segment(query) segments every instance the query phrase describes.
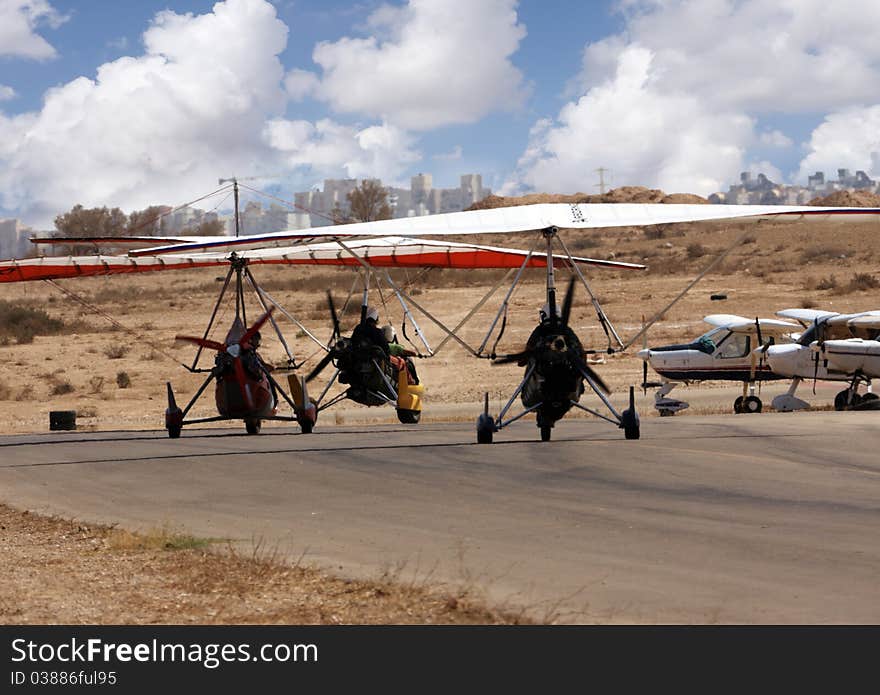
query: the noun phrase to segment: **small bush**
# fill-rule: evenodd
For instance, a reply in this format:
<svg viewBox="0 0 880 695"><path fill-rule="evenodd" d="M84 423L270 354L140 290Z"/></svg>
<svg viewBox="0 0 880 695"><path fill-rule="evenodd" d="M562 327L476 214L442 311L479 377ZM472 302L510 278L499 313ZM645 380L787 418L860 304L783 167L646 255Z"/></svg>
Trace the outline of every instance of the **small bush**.
<svg viewBox="0 0 880 695"><path fill-rule="evenodd" d="M820 290L832 290L838 288L838 282L833 274L825 278L823 278L816 282L815 289Z"/></svg>
<svg viewBox="0 0 880 695"><path fill-rule="evenodd" d="M120 389L125 389L131 387L131 379L127 372L123 371L117 372L116 380L117 384Z"/></svg>
<svg viewBox="0 0 880 695"><path fill-rule="evenodd" d="M692 260L699 258L703 256L707 253L707 249L703 245L698 242L692 242L686 247L687 257Z"/></svg>
<svg viewBox="0 0 880 695"><path fill-rule="evenodd" d="M54 396L67 394L72 393L75 389L72 384L68 381L58 381L54 383L50 391L50 395Z"/></svg>
<svg viewBox="0 0 880 695"><path fill-rule="evenodd" d="M103 391L104 383L104 377L100 376L92 376L89 381L89 393L93 394L97 394Z"/></svg>
<svg viewBox="0 0 880 695"><path fill-rule="evenodd" d="M848 285L848 290L851 292L862 290L875 289L880 287L880 281L874 276L868 273L855 273L850 281Z"/></svg>
<svg viewBox="0 0 880 695"><path fill-rule="evenodd" d="M31 401L35 399L34 388L30 385L26 385L15 395L15 400L20 402L23 401Z"/></svg>
<svg viewBox="0 0 880 695"><path fill-rule="evenodd" d="M803 298L800 303L801 308L810 309L816 308L819 305L811 299L807 298Z"/></svg>
<svg viewBox="0 0 880 695"><path fill-rule="evenodd" d="M104 353L108 359L120 359L126 355L129 350L128 346L120 343L116 343L105 348Z"/></svg>
<svg viewBox="0 0 880 695"><path fill-rule="evenodd" d="M44 310L24 305L19 305L4 301L0 301L0 339L4 339L5 344L9 344L12 337L17 343L22 344L32 343L35 335L53 335L62 332L65 327L63 321L50 317Z"/></svg>

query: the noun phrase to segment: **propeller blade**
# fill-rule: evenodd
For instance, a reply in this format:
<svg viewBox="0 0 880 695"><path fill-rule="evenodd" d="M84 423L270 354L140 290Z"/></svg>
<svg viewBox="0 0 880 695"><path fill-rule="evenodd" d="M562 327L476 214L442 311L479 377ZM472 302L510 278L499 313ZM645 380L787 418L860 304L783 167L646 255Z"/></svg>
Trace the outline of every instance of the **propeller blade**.
<svg viewBox="0 0 880 695"><path fill-rule="evenodd" d="M573 299L575 284L575 277L573 276L570 280L563 302L560 318L560 322L563 327L568 326Z"/></svg>
<svg viewBox="0 0 880 695"><path fill-rule="evenodd" d="M648 368L648 364L647 360L643 360L643 383L642 381L643 388L643 394L647 396L647 382Z"/></svg>
<svg viewBox="0 0 880 695"><path fill-rule="evenodd" d="M337 339L341 334L340 326L338 316L335 307L331 292L328 289L327 293L328 303L331 315L333 326L333 339Z"/></svg>
<svg viewBox="0 0 880 695"><path fill-rule="evenodd" d="M492 360L492 365L506 364L514 362L519 362L531 355L531 350L525 350L518 353L499 356Z"/></svg>
<svg viewBox="0 0 880 695"><path fill-rule="evenodd" d="M305 380L308 382L312 381L331 361L336 354L332 350L326 354L316 366L307 376Z"/></svg>
<svg viewBox="0 0 880 695"><path fill-rule="evenodd" d="M249 380L245 372L244 367L240 358L237 357L233 359L233 366L242 396L244 400L247 409L250 411L254 411L254 405L252 395L249 389L247 388Z"/></svg>
<svg viewBox="0 0 880 695"><path fill-rule="evenodd" d="M262 327L269 319L275 308L273 305L269 310L260 317L244 334L238 342L239 345L243 345L250 342L250 340Z"/></svg>
<svg viewBox="0 0 880 695"><path fill-rule="evenodd" d="M225 352L227 345L215 341L193 336L176 335L174 340L188 342L207 348L215 350L219 352Z"/></svg>
<svg viewBox="0 0 880 695"><path fill-rule="evenodd" d="M607 394L611 394L611 389L606 383L592 367L590 367L586 360L573 350L569 350L570 357L579 370L588 375L593 382L598 386L603 393Z"/></svg>

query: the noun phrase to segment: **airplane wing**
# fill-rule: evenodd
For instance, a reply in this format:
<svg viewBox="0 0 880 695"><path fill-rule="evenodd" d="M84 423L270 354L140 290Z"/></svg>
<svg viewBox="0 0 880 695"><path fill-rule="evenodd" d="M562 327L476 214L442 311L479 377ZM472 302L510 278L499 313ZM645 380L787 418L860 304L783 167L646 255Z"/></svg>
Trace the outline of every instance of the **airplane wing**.
<svg viewBox="0 0 880 695"><path fill-rule="evenodd" d="M803 327L807 327L816 320L825 318L837 315L838 312L833 312L820 310L793 308L775 312L778 317L793 319L801 323Z"/></svg>
<svg viewBox="0 0 880 695"><path fill-rule="evenodd" d="M736 315L726 314L715 314L704 317L705 322L715 326L724 327L735 333L752 334L757 333L755 320ZM758 322L762 332L768 335L775 335L787 333L801 329L801 325L774 319L759 318Z"/></svg>
<svg viewBox="0 0 880 695"><path fill-rule="evenodd" d="M849 326L854 321L864 318L871 319L876 316L880 315L880 312L863 312L844 314L838 314L827 319L826 323L832 326L845 324ZM867 323L864 327L870 327Z"/></svg>
<svg viewBox="0 0 880 695"><path fill-rule="evenodd" d="M851 329L880 330L880 311L870 311L864 315L853 318L846 322Z"/></svg>
<svg viewBox="0 0 880 695"><path fill-rule="evenodd" d="M862 208L797 206L658 204L577 204L553 203L499 208L395 219L235 237L202 237L183 243L176 243L131 251L131 255L156 255L183 251L228 249L264 248L355 237L396 236L412 237L487 234L535 231L552 227L574 229L586 229L654 225L671 223L722 220L758 221L768 219L799 220L808 218L829 221L833 220L880 219L880 208Z"/></svg>
<svg viewBox="0 0 880 695"><path fill-rule="evenodd" d="M219 238L204 236L107 236L85 237L68 237L53 236L49 237L30 237L29 241L34 244L46 245L109 246L155 246L156 244L171 245L189 243L195 243Z"/></svg>
<svg viewBox="0 0 880 695"><path fill-rule="evenodd" d="M727 314L712 314L704 317L703 321L711 325L721 327L726 327L732 324L736 324L750 321L748 319L742 316Z"/></svg>
<svg viewBox="0 0 880 695"><path fill-rule="evenodd" d="M389 237L352 241L347 247L373 267L500 268L520 267L528 254L525 250L462 243ZM227 253L195 253L191 254L167 254L160 256L122 256L105 255L53 257L0 261L0 283L88 276L122 274L220 266L228 265L229 258ZM357 266L359 261L335 242L301 246L243 251L237 254L255 265L312 265ZM643 265L574 256L575 261L583 264L620 269L645 269ZM529 257L527 267L546 267L546 256L539 253ZM554 265L560 267L567 264L568 256L554 255Z"/></svg>
<svg viewBox="0 0 880 695"><path fill-rule="evenodd" d="M774 319L763 319L759 318L757 322L760 327L762 336L767 335L777 336L801 330L802 326L798 324ZM747 320L744 322L728 325L728 329L735 333L750 334L757 334L757 329L755 320Z"/></svg>

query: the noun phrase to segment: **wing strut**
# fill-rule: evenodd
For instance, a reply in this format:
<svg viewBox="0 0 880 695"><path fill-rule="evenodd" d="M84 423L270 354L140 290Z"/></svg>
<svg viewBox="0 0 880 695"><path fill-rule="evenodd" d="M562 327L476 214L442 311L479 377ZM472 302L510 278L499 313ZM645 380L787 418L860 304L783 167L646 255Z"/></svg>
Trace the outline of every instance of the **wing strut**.
<svg viewBox="0 0 880 695"><path fill-rule="evenodd" d="M746 229L736 238L734 242L712 261L668 304L654 315L634 336L627 341L623 347L624 351L634 344L652 325L658 321L676 304L707 274L712 270L736 247L753 231Z"/></svg>

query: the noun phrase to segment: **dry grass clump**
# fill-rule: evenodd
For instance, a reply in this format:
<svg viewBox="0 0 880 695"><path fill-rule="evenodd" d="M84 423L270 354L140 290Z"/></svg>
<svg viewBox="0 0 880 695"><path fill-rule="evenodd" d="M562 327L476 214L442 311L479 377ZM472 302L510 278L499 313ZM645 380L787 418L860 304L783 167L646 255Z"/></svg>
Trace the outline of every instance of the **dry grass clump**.
<svg viewBox="0 0 880 695"><path fill-rule="evenodd" d="M800 256L800 263L821 262L842 257L846 257L846 250L838 246L820 245L805 247Z"/></svg>
<svg viewBox="0 0 880 695"><path fill-rule="evenodd" d="M132 383L130 375L124 371L119 371L116 376L116 380L118 388L123 389L129 388Z"/></svg>
<svg viewBox="0 0 880 695"><path fill-rule="evenodd" d="M850 293L863 290L875 289L880 287L880 279L869 273L862 273L856 272L852 277L849 282L841 291L841 293Z"/></svg>
<svg viewBox="0 0 880 695"><path fill-rule="evenodd" d="M104 355L109 359L120 359L128 353L129 347L121 343L115 343L108 346L104 349Z"/></svg>
<svg viewBox="0 0 880 695"><path fill-rule="evenodd" d="M54 335L62 332L65 326L63 321L50 317L44 310L24 304L15 304L0 300L0 344L7 345L14 339L18 344L25 344L32 343L36 335Z"/></svg>

